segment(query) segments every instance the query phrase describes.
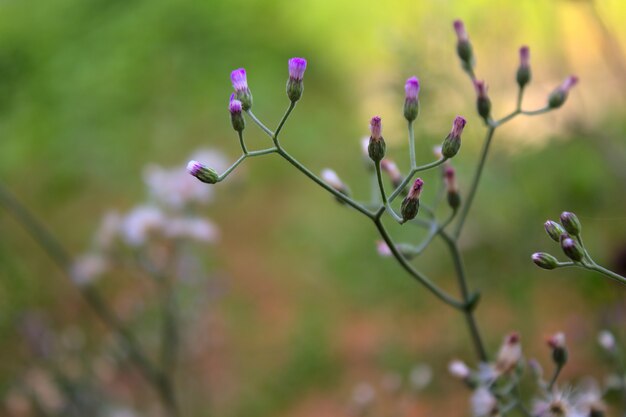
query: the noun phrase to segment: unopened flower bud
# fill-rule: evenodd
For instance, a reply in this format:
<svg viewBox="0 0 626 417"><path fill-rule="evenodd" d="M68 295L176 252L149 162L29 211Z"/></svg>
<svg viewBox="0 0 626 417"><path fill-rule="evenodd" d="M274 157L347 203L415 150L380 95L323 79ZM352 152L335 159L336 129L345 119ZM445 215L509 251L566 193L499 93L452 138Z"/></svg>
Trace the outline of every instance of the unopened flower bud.
<svg viewBox="0 0 626 417"><path fill-rule="evenodd" d="M549 95L548 100L548 106L553 109L560 107L563 105L567 98L570 90L577 84L578 80L577 76L570 76L557 88Z"/></svg>
<svg viewBox="0 0 626 417"><path fill-rule="evenodd" d="M245 129L245 122L244 118L242 114L242 104L240 100L235 99L235 95L234 92L231 96L229 104L229 111L231 115L231 120L234 131L241 132Z"/></svg>
<svg viewBox="0 0 626 417"><path fill-rule="evenodd" d="M470 376L471 372L470 368L461 360L452 360L448 366L448 370L452 376L456 377L456 378L464 380Z"/></svg>
<svg viewBox="0 0 626 417"><path fill-rule="evenodd" d="M243 111L249 110L252 106L253 102L252 94L248 86L246 72L244 68L240 68L231 72L231 80L233 87L235 91L235 99L239 100L242 104Z"/></svg>
<svg viewBox="0 0 626 417"><path fill-rule="evenodd" d="M405 118L410 122L415 120L419 113L419 101L418 96L420 88L419 81L417 77L410 77L406 82L405 86L405 90L406 96L405 95L404 114Z"/></svg>
<svg viewBox="0 0 626 417"><path fill-rule="evenodd" d="M287 94L289 98L293 102L298 101L301 97L304 89L303 84L303 76L306 69L307 63L306 59L302 58L291 58L288 63L289 74L289 78L287 84Z"/></svg>
<svg viewBox="0 0 626 417"><path fill-rule="evenodd" d="M549 270L555 269L558 265L558 260L553 256L547 253L542 252L538 252L533 254L531 258L534 263L541 268Z"/></svg>
<svg viewBox="0 0 626 417"><path fill-rule="evenodd" d="M419 210L420 201L419 200L420 194L421 194L424 182L421 178L417 178L404 199L401 205L401 214L404 222L415 218Z"/></svg>
<svg viewBox="0 0 626 417"><path fill-rule="evenodd" d="M442 151L442 147L441 145L437 145L433 147L433 152L434 156L438 159L441 159L443 156Z"/></svg>
<svg viewBox="0 0 626 417"><path fill-rule="evenodd" d="M401 173L396 164L392 160L388 159L383 159L381 162L381 169L388 174L394 187L395 188L399 187L403 180Z"/></svg>
<svg viewBox="0 0 626 417"><path fill-rule="evenodd" d="M498 354L496 361L496 369L501 373L505 373L513 369L521 359L522 355L520 337L517 332L513 332L505 337Z"/></svg>
<svg viewBox="0 0 626 417"><path fill-rule="evenodd" d="M474 61L472 47L467 33L463 23L461 20L455 20L453 24L457 37L457 53L463 64L464 70L469 71L474 65Z"/></svg>
<svg viewBox="0 0 626 417"><path fill-rule="evenodd" d="M322 170L321 175L322 179L335 190L347 196L349 193L348 187L343 183L335 171L329 168Z"/></svg>
<svg viewBox="0 0 626 417"><path fill-rule="evenodd" d="M607 330L602 330L598 335L598 342L601 347L607 351L611 353L615 352L616 346L616 341L614 336L611 332Z"/></svg>
<svg viewBox="0 0 626 417"><path fill-rule="evenodd" d="M580 233L582 228L581 224L579 220L575 214L571 212L563 212L560 217L561 223L563 227L570 235L574 236L578 236Z"/></svg>
<svg viewBox="0 0 626 417"><path fill-rule="evenodd" d="M560 242L562 234L567 234L565 230L559 223L549 220L544 223L544 227L546 231L550 238L556 242Z"/></svg>
<svg viewBox="0 0 626 417"><path fill-rule="evenodd" d="M548 346L552 349L552 358L556 365L560 367L564 366L568 358L568 354L567 349L565 343L565 337L564 333L560 332L555 334L548 338L547 342Z"/></svg>
<svg viewBox="0 0 626 417"><path fill-rule="evenodd" d="M516 77L517 82L520 88L524 88L531 80L531 71L529 61L530 58L528 46L522 46L519 51L520 59L520 65L517 72Z"/></svg>
<svg viewBox="0 0 626 417"><path fill-rule="evenodd" d="M187 171L193 176L205 183L214 184L218 181L219 177L216 171L204 165L199 162L193 160L188 163L187 167Z"/></svg>
<svg viewBox="0 0 626 417"><path fill-rule="evenodd" d="M457 188L455 176L455 171L453 167L448 165L444 167L444 181L446 185L447 193L447 200L450 207L454 210L458 209L461 203L461 198Z"/></svg>
<svg viewBox="0 0 626 417"><path fill-rule="evenodd" d="M576 262L581 262L584 256L583 250L578 241L565 234L561 236L561 240L560 244L562 249L566 256L568 256L572 260Z"/></svg>
<svg viewBox="0 0 626 417"><path fill-rule="evenodd" d="M375 162L380 162L383 158L385 154L386 146L385 142L382 136L382 125L380 116L376 116L371 119L370 128L371 133L369 141L368 150L369 157Z"/></svg>
<svg viewBox="0 0 626 417"><path fill-rule="evenodd" d="M460 148L461 144L461 135L466 124L466 119L460 116L456 116L454 120L452 129L448 135L445 139L442 145L442 153L444 157L448 159L454 157L458 152Z"/></svg>
<svg viewBox="0 0 626 417"><path fill-rule="evenodd" d="M487 86L485 82L486 81L476 80L475 79L474 84L477 96L477 110L480 116L486 121L489 119L491 111L491 102L488 96L487 91Z"/></svg>

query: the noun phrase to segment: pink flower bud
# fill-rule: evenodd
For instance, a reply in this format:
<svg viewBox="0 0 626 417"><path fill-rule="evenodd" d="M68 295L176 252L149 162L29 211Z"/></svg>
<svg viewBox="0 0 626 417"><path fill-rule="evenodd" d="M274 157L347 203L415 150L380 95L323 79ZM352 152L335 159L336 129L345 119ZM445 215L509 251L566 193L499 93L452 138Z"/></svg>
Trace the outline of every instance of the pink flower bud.
<svg viewBox="0 0 626 417"><path fill-rule="evenodd" d="M307 62L305 58L300 58L294 57L296 58L291 58L288 62L289 76L291 80L297 81L301 81L307 66Z"/></svg>
<svg viewBox="0 0 626 417"><path fill-rule="evenodd" d="M231 81L234 89L238 92L247 90L248 86L246 72L244 68L240 68L231 72Z"/></svg>
<svg viewBox="0 0 626 417"><path fill-rule="evenodd" d="M453 23L454 29L456 33L458 41L461 42L467 42L469 39L468 35L465 28L464 23L460 20L455 20Z"/></svg>
<svg viewBox="0 0 626 417"><path fill-rule="evenodd" d="M371 138L377 140L381 138L382 136L382 125L380 116L376 116L371 119L370 125L371 137Z"/></svg>
<svg viewBox="0 0 626 417"><path fill-rule="evenodd" d="M529 47L527 46L522 46L519 51L520 59L520 67L523 68L529 68L529 62L530 56Z"/></svg>
<svg viewBox="0 0 626 417"><path fill-rule="evenodd" d="M452 360L448 366L448 370L450 374L457 378L461 379L465 379L469 377L471 372L469 368L463 361L459 360Z"/></svg>

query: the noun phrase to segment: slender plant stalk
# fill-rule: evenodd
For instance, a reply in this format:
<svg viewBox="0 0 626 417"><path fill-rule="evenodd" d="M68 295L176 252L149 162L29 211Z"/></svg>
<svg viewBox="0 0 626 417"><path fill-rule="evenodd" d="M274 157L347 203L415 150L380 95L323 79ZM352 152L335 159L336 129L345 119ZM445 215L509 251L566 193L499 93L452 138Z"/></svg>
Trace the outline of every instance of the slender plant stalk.
<svg viewBox="0 0 626 417"><path fill-rule="evenodd" d="M135 364L143 376L156 390L164 406L171 417L179 416L173 388L168 376L154 366L149 359L132 333L123 324L93 287L87 286L77 286L82 297L98 316L112 331L127 352L131 361ZM61 244L29 210L0 184L0 203L31 236L64 274L71 280L70 270L72 263L72 258Z"/></svg>

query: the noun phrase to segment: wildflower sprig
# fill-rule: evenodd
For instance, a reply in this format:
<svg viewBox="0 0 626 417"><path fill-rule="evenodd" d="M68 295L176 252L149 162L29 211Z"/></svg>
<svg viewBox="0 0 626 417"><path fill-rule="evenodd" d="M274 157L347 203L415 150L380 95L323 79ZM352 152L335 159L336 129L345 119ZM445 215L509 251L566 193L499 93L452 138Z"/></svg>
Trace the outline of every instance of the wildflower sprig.
<svg viewBox="0 0 626 417"><path fill-rule="evenodd" d="M304 91L303 81L307 63L303 58L291 58L288 65L289 78L287 84L288 107L274 130L266 126L252 111L252 97L244 69L234 70L231 76L234 89L234 99L242 102L241 107L250 120L271 138L273 146L265 149L248 151L242 131L245 122L233 119L233 126L238 133L243 154L225 171L220 175L206 167L190 164L190 173L206 183L220 183L247 158L276 153L318 185L330 193L340 202L356 210L371 220L382 238L377 247L393 257L407 273L443 302L464 314L477 355L481 362L486 362L488 357L474 315L481 294L472 292L468 284L458 241L474 198L496 129L519 115L539 115L555 109L564 103L577 79L571 77L550 95L544 108L528 111L522 109L523 92L531 78L528 46L520 49L520 64L515 77L519 87L518 99L514 110L500 119L492 118L492 104L487 92L487 82L477 80L475 73L476 57L463 23L455 20L454 27L458 37L457 50L464 71L469 75L477 95L476 107L488 130L468 194L462 197L456 183L455 172L449 161L461 150L461 136L467 122L463 116L456 116L451 130L442 143L440 153L434 161L420 166L416 163L414 124L418 117L420 106L419 100L420 82L417 77L409 77L405 85L405 98L402 113L407 123L409 155L409 170L403 178L392 161L385 159L386 147L382 134L383 120L377 116L371 119L365 154L369 160L366 167L372 171L373 194L370 203L360 202L350 194L349 188L333 170L325 170L321 179L291 155L281 143L281 131ZM457 276L459 295L454 296L445 291L410 262L426 248L436 236L442 238L449 251ZM404 243L399 244L394 241L383 222L384 213L400 224L413 224L428 230L425 239L416 246ZM441 191L432 206L420 200L422 188L428 185L416 174L442 166ZM442 222L437 218L436 208L446 195L450 212ZM393 189L388 193L385 189L383 172L391 177ZM398 213L392 204L400 195L404 196ZM235 105L235 114L240 107Z"/></svg>
<svg viewBox="0 0 626 417"><path fill-rule="evenodd" d="M560 216L560 223L548 219L544 224L546 232L550 238L559 244L563 252L569 259L569 261L560 261L554 256L545 252L536 252L531 257L532 261L541 268L549 270L566 267L578 267L597 272L602 274L614 280L626 285L626 277L620 275L598 264L591 256L586 248L582 238L582 224L576 215L571 212L563 212Z"/></svg>

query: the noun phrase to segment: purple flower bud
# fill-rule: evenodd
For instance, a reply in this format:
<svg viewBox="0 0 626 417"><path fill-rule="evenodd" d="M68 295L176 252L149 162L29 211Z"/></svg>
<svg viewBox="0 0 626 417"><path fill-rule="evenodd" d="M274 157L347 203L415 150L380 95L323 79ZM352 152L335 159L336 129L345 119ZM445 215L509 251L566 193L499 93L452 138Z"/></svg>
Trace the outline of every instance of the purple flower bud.
<svg viewBox="0 0 626 417"><path fill-rule="evenodd" d="M532 254L531 258L534 263L541 268L549 270L556 268L558 265L558 260L553 256L547 253L541 252Z"/></svg>
<svg viewBox="0 0 626 417"><path fill-rule="evenodd" d="M187 171L193 176L199 179L200 181L211 184L214 184L218 181L219 177L216 171L211 168L207 167L201 163L193 160L188 163L187 167Z"/></svg>
<svg viewBox="0 0 626 417"><path fill-rule="evenodd" d="M474 84L477 95L477 110L480 116L487 122L490 116L491 107L491 103L489 98L487 94L487 86L485 81L479 80L475 80Z"/></svg>
<svg viewBox="0 0 626 417"><path fill-rule="evenodd" d="M528 46L522 46L519 51L520 59L520 67L523 68L529 68L530 51Z"/></svg>
<svg viewBox="0 0 626 417"><path fill-rule="evenodd" d="M248 86L246 72L244 68L240 68L231 72L231 81L234 88L236 92L244 91L248 89Z"/></svg>
<svg viewBox="0 0 626 417"><path fill-rule="evenodd" d="M564 93L569 93L569 92L578 82L578 77L576 76L571 76L564 80L564 81L558 89Z"/></svg>
<svg viewBox="0 0 626 417"><path fill-rule="evenodd" d="M424 183L424 182L421 178L417 178L412 186L409 191L407 198L412 199L419 199L419 198L421 194Z"/></svg>
<svg viewBox="0 0 626 417"><path fill-rule="evenodd" d="M291 80L298 81L302 81L304 73L306 69L307 63L306 59L294 57L294 58L289 59L288 64L289 72L289 76Z"/></svg>
<svg viewBox="0 0 626 417"><path fill-rule="evenodd" d="M404 115L406 119L410 122L414 121L417 117L419 112L419 105L418 96L420 88L419 81L417 77L411 77L406 81L405 88L406 97L405 98L404 111Z"/></svg>
<svg viewBox="0 0 626 417"><path fill-rule="evenodd" d="M371 134L368 147L368 153L371 159L376 163L381 161L384 157L386 149L386 145L381 133L382 131L382 125L380 116L376 116L371 119L370 128Z"/></svg>
<svg viewBox="0 0 626 417"><path fill-rule="evenodd" d="M474 60L472 48L469 38L464 26L463 22L460 20L456 20L454 23L454 29L456 33L457 37L457 54L461 60L463 69L469 74L473 77L473 72Z"/></svg>
<svg viewBox="0 0 626 417"><path fill-rule="evenodd" d="M371 134L370 137L376 140L381 138L382 136L382 124L380 116L376 116L371 119L370 126L370 130Z"/></svg>
<svg viewBox="0 0 626 417"><path fill-rule="evenodd" d="M444 169L444 181L446 185L447 193L447 200L450 207L454 210L458 209L461 203L460 195L457 188L455 176L455 171L453 167L447 164Z"/></svg>
<svg viewBox="0 0 626 417"><path fill-rule="evenodd" d="M322 170L321 175L322 179L330 186L337 191L345 195L349 195L349 190L347 186L342 181L334 170L327 168ZM338 201L342 203L342 201L338 199Z"/></svg>
<svg viewBox="0 0 626 417"><path fill-rule="evenodd" d="M476 92L478 98L488 98L487 92L488 88L484 80L474 80L474 85Z"/></svg>
<svg viewBox="0 0 626 417"><path fill-rule="evenodd" d="M566 234L565 229L559 224L551 220L547 220L544 224L545 229L550 238L556 242L560 242L562 234Z"/></svg>
<svg viewBox="0 0 626 417"><path fill-rule="evenodd" d="M445 158L451 158L455 156L460 148L461 144L461 135L466 124L466 119L460 116L456 116L454 120L452 129L444 141L442 145L442 153Z"/></svg>
<svg viewBox="0 0 626 417"><path fill-rule="evenodd" d="M527 83L530 82L531 76L531 72L529 62L530 57L529 52L528 46L522 46L519 51L520 59L520 65L517 72L516 76L516 80L520 88L524 88Z"/></svg>
<svg viewBox="0 0 626 417"><path fill-rule="evenodd" d="M248 86L246 72L244 68L240 68L231 72L231 80L233 87L235 91L234 98L241 102L243 110L248 111L252 106L252 101L253 103L252 95Z"/></svg>
<svg viewBox="0 0 626 417"><path fill-rule="evenodd" d="M242 109L242 104L240 100L235 99L235 95L234 93L230 95L229 106L229 110L230 114L241 113Z"/></svg>
<svg viewBox="0 0 626 417"><path fill-rule="evenodd" d="M417 178L409 190L407 197L404 198L401 205L401 214L404 222L415 218L419 210L419 204L420 206L419 198L421 194L424 182L421 178Z"/></svg>
<svg viewBox="0 0 626 417"><path fill-rule="evenodd" d="M460 20L455 20L453 23L454 29L456 33L458 41L461 42L467 42L469 39L468 35L465 28L464 23Z"/></svg>
<svg viewBox="0 0 626 417"><path fill-rule="evenodd" d="M548 106L551 108L557 108L563 105L567 98L570 90L578 83L578 77L574 76L570 76L558 87L549 95L548 102Z"/></svg>
<svg viewBox="0 0 626 417"><path fill-rule="evenodd" d="M562 367L567 362L568 354L565 342L565 333L559 332L547 338L547 344L552 350L552 358L557 366Z"/></svg>
<svg viewBox="0 0 626 417"><path fill-rule="evenodd" d="M409 100L417 100L420 89L420 85L419 80L417 77L414 76L407 79L405 86L406 99Z"/></svg>
<svg viewBox="0 0 626 417"><path fill-rule="evenodd" d="M560 216L561 223L563 227L570 235L577 236L581 233L582 226L579 220L575 214L571 212L563 212Z"/></svg>
<svg viewBox="0 0 626 417"><path fill-rule="evenodd" d="M245 121L242 114L242 104L240 100L235 99L235 94L233 93L230 98L229 107L229 111L231 115L231 122L234 130L238 132L242 132L245 127Z"/></svg>
<svg viewBox="0 0 626 417"><path fill-rule="evenodd" d="M286 88L287 94L292 103L297 102L301 97L304 89L303 82L303 76L307 65L307 61L303 58L291 58L288 63L289 77Z"/></svg>
<svg viewBox="0 0 626 417"><path fill-rule="evenodd" d="M561 240L560 244L562 249L566 256L567 256L572 260L576 262L582 262L584 255L583 250L579 243L568 235L561 235Z"/></svg>

